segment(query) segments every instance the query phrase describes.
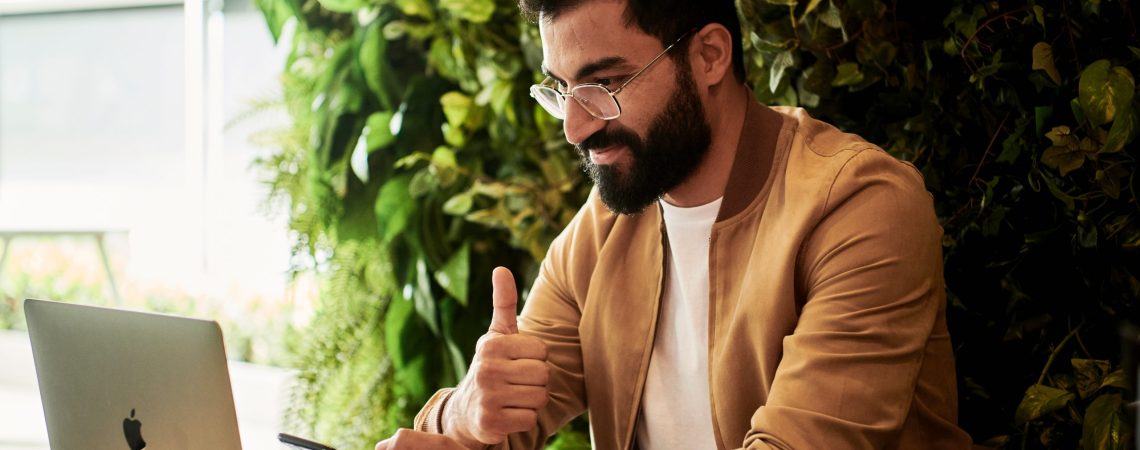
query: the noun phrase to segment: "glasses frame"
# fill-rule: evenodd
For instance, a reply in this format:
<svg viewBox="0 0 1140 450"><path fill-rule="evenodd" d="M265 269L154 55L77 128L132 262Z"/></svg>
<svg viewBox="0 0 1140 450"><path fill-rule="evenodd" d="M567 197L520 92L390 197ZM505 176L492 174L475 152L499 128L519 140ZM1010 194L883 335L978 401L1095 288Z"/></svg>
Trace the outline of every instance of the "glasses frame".
<svg viewBox="0 0 1140 450"><path fill-rule="evenodd" d="M649 62L614 90L598 83L582 83L575 86L567 92L563 92L547 84L554 78L548 75L541 83L530 86L530 96L551 115L561 120L565 120L566 107L562 108L561 114L556 113L540 100L538 100L539 91L548 91L563 99L563 104L568 104L568 98L572 98L588 113L595 118L607 121L617 119L621 114L621 105L616 96L624 90L628 85L658 62L664 56L685 39L694 33L698 29L694 28L684 33ZM617 112L611 117L604 117L594 113L586 105L583 100L577 97L574 93L583 88L588 88L592 89L599 88L606 92L616 107Z"/></svg>

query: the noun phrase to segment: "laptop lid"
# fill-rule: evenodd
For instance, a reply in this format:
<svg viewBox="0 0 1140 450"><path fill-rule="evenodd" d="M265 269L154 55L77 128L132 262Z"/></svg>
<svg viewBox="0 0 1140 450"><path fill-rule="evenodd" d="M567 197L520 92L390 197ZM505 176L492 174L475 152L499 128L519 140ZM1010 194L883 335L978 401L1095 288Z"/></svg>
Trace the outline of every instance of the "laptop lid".
<svg viewBox="0 0 1140 450"><path fill-rule="evenodd" d="M51 448L59 450L76 449L139 450L145 448L171 450L196 449L240 450L240 440L221 330L216 322L155 314L27 299L24 305Z"/></svg>

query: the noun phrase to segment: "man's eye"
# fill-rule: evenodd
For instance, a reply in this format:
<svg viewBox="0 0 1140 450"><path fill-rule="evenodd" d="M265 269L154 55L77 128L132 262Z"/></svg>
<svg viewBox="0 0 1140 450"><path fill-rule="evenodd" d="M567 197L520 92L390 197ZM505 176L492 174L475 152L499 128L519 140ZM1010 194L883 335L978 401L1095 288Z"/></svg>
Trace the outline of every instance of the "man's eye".
<svg viewBox="0 0 1140 450"><path fill-rule="evenodd" d="M604 86L608 87L614 82L614 78L600 78L595 80L595 83Z"/></svg>

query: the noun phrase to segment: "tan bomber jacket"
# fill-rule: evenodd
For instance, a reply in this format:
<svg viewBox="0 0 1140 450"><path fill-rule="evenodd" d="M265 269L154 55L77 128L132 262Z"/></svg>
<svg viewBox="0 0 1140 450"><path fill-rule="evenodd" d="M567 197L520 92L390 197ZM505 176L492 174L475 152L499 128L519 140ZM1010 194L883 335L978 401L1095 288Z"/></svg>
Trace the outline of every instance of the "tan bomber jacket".
<svg viewBox="0 0 1140 450"><path fill-rule="evenodd" d="M709 400L717 449L969 449L970 437L957 426L955 366L946 325L940 227L919 171L866 141L810 117L801 109L767 107L753 101L749 106L724 199L711 236L709 262ZM496 448L537 449L565 423L588 410L594 449L636 449L634 429L655 336L667 248L659 207L628 217L608 212L595 191L550 249L519 318L519 331L542 338L549 347L550 401L533 431L515 434ZM439 414L452 389L438 391L416 417L416 429L439 432Z"/></svg>

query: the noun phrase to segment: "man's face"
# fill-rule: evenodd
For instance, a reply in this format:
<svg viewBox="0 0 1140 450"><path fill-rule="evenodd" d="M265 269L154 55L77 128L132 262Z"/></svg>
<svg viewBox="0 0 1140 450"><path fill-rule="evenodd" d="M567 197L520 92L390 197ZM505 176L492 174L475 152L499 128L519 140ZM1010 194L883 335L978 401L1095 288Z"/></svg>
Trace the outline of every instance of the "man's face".
<svg viewBox="0 0 1140 450"><path fill-rule="evenodd" d="M625 87L617 96L622 115L617 119L606 121L592 117L573 100L568 100L564 129L568 141L576 146L583 160L583 166L597 187L606 206L616 213L627 214L637 213L686 180L701 163L709 147L711 131L688 66L666 57ZM582 83L600 83L614 91L665 48L655 37L645 34L634 25L625 26L625 2L595 0L563 13L553 21L540 20L545 68L565 90ZM686 50L686 40L670 51L674 55Z"/></svg>

